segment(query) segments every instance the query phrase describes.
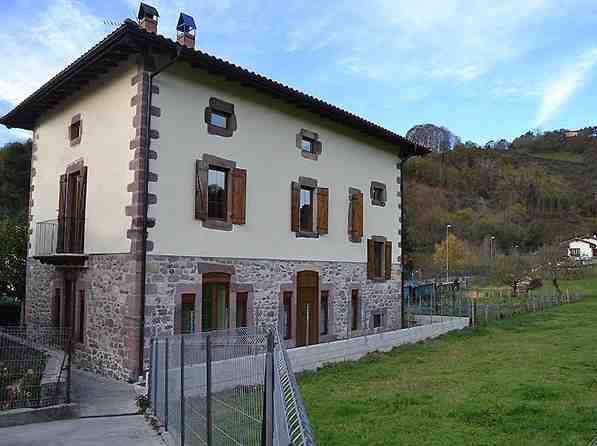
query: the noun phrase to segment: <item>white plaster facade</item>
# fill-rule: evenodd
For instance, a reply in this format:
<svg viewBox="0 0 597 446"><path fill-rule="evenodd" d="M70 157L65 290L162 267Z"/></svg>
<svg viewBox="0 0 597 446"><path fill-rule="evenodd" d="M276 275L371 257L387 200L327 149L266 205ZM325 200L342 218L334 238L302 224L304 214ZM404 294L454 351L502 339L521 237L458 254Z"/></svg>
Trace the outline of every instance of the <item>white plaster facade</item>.
<svg viewBox="0 0 597 446"><path fill-rule="evenodd" d="M396 155L351 131L306 112L299 112L267 96L249 92L220 79L200 73L182 64L154 80L161 90L153 103L161 109L161 116L152 123L152 128L159 131L159 139L152 141L152 149L157 151L158 159L150 161L150 170L158 175L159 181L150 184L150 191L158 196L158 204L150 206L150 216L156 218L156 227L150 231L149 237L154 243L153 254L218 257L366 262L366 239L372 235L384 236L393 241L399 241L399 187ZM247 169L247 220L245 225L235 225L231 232L204 228L193 216L195 161L205 153L236 161L238 167ZM329 233L316 239L297 238L290 228L290 185L301 176L317 179L320 186L329 188ZM231 138L208 134L203 114L212 96L234 104L238 127ZM364 192L364 236L361 244L348 241L347 229L350 186ZM317 132L323 144L323 152L318 160L305 159L295 145L295 136L302 128ZM385 207L372 206L369 194L371 180L386 183L388 200ZM394 261L400 257L400 246L394 242Z"/></svg>
<svg viewBox="0 0 597 446"><path fill-rule="evenodd" d="M133 157L128 145L135 131L132 125L134 111L130 106L130 98L135 94L130 78L136 73L137 65L124 63L119 68L103 77L75 96L68 99L43 117L34 132L36 150L32 164L35 174L32 178L33 191L31 213L33 217L31 227L33 231L29 256L35 254L36 222L58 219L59 193L59 179L69 164L81 159L88 168L85 225L85 254L103 253L129 253L130 241L125 237L131 219L125 215L124 207L132 201L126 185L132 181L132 173L129 169L129 162ZM68 127L73 116L80 113L82 120L82 137L80 143L71 147L68 138Z"/></svg>

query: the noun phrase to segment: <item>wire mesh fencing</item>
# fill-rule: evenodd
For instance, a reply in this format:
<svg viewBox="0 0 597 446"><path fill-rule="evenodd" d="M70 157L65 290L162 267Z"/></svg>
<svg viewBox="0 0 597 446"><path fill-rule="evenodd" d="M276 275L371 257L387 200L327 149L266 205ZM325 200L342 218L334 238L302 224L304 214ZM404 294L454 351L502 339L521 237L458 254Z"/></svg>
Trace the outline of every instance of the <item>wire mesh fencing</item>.
<svg viewBox="0 0 597 446"><path fill-rule="evenodd" d="M0 327L0 410L27 408L37 408L70 402L70 367L71 363L70 346L70 328L56 327L32 324L27 326L17 327Z"/></svg>
<svg viewBox="0 0 597 446"><path fill-rule="evenodd" d="M151 389L150 394L154 414L178 445L252 445L272 444L273 438L272 428L267 429L266 405L268 394L273 396L273 378L267 373L268 357L271 369L273 362L273 343L268 333L254 329L237 329L186 335L156 337L152 341ZM270 443L261 443L269 437Z"/></svg>

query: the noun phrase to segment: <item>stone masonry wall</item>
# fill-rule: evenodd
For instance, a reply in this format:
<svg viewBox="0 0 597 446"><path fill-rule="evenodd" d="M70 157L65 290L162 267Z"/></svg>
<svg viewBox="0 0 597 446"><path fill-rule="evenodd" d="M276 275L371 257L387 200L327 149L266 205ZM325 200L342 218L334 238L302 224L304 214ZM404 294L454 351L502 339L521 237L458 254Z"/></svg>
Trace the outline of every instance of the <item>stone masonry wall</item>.
<svg viewBox="0 0 597 446"><path fill-rule="evenodd" d="M231 286L242 284L252 285L253 294L253 320L257 326L271 326L278 322L281 288L296 290L296 272L311 270L319 272L321 289L329 289L332 302L332 313L330 319L333 323L331 330L332 339L347 338L347 327L352 289L358 288L360 292L362 328L369 329L370 315L375 310L385 310L387 317L385 329L398 328L400 324L400 273L398 264L393 265L392 280L376 282L367 279L366 263L236 259L169 256L150 255L148 259L147 275L145 328L146 332L145 339L147 347L152 336L173 332L176 294L183 290L201 289L202 273L212 264L215 270L223 268L231 272Z"/></svg>
<svg viewBox="0 0 597 446"><path fill-rule="evenodd" d="M83 343L73 342L73 361L75 366L109 377L125 380L132 376L126 365L126 348L124 320L128 296L134 283L134 260L130 254L114 254L112 255L89 255L86 268L79 270L77 280L75 302L76 307L75 314L79 312L78 299L80 290L85 290L85 331ZM64 272L51 265L46 265L34 259L28 259L27 280L26 321L48 325L51 321L51 304L56 288L60 288L64 299Z"/></svg>

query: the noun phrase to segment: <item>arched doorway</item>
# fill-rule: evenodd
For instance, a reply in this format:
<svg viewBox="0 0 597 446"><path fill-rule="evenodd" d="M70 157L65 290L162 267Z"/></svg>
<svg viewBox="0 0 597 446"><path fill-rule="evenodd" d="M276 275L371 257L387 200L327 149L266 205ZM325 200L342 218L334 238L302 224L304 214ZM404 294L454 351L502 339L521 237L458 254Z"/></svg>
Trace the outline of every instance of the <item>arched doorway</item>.
<svg viewBox="0 0 597 446"><path fill-rule="evenodd" d="M315 344L319 343L319 274L314 271L302 271L297 274L297 316L296 339L296 346L302 346Z"/></svg>

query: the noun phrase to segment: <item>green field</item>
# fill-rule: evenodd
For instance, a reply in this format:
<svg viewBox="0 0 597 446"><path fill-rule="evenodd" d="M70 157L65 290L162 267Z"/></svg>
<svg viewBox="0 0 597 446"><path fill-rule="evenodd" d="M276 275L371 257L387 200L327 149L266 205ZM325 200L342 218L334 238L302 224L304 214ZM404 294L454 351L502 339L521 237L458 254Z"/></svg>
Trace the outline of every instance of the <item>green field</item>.
<svg viewBox="0 0 597 446"><path fill-rule="evenodd" d="M327 446L342 445L541 445L587 445L597 434L597 279L585 279L574 283L566 282L567 287L588 293L590 297L581 302L551 309L543 313L520 316L510 320L503 320L476 331L468 330L450 334L434 341L403 347L390 353L370 355L361 361L328 367L318 372L301 375L299 381L318 444Z"/></svg>

